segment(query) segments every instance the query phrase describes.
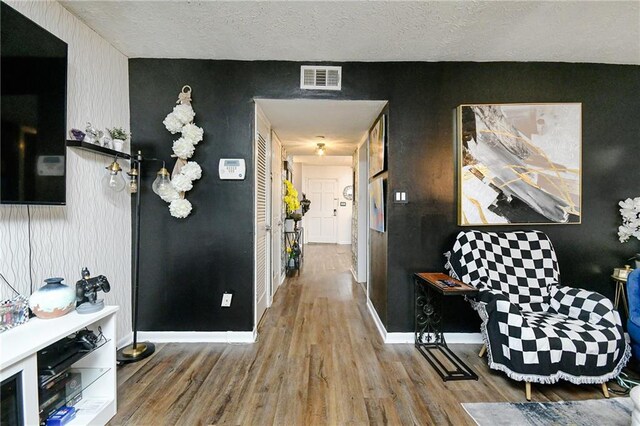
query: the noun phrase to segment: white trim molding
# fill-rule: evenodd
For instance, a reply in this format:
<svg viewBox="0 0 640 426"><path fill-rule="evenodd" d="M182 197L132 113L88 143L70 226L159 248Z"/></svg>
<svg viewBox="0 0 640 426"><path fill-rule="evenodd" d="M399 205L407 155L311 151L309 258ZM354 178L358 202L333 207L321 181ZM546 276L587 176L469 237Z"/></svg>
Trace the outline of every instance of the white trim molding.
<svg viewBox="0 0 640 426"><path fill-rule="evenodd" d="M238 332L234 331L220 332L198 332L194 331L188 332L177 332L173 331L159 332L138 332L138 341L150 341L154 343L170 343L174 342L189 343L203 342L212 343L255 343L257 336L255 329L254 331Z"/></svg>
<svg viewBox="0 0 640 426"><path fill-rule="evenodd" d="M364 284L367 282L363 281L358 281L357 273L356 272L353 268L353 265L351 265L350 270L351 273L355 283L362 284L365 289L365 294L366 292L366 286L363 285Z"/></svg>
<svg viewBox="0 0 640 426"><path fill-rule="evenodd" d="M387 332L370 299L367 299L367 305L369 312L380 335L385 344L414 344L415 338L413 332ZM444 333L445 341L449 344L482 344L483 342L482 336L480 332L476 333L457 333Z"/></svg>
<svg viewBox="0 0 640 426"><path fill-rule="evenodd" d="M445 341L449 344L482 344L483 342L481 333L461 333L454 332L450 333L444 333ZM414 344L414 333L408 332L388 332L386 335L385 344Z"/></svg>
<svg viewBox="0 0 640 426"><path fill-rule="evenodd" d="M387 332L372 303L368 297L367 299L367 306L370 314L383 341L386 343Z"/></svg>

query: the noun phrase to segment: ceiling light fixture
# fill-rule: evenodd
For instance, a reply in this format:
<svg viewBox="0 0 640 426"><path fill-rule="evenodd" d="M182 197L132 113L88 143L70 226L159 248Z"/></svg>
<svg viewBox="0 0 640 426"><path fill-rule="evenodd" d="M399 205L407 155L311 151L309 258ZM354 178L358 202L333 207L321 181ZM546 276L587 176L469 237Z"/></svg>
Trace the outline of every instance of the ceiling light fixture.
<svg viewBox="0 0 640 426"><path fill-rule="evenodd" d="M318 143L316 152L318 156L323 156L325 153L325 144L323 143Z"/></svg>

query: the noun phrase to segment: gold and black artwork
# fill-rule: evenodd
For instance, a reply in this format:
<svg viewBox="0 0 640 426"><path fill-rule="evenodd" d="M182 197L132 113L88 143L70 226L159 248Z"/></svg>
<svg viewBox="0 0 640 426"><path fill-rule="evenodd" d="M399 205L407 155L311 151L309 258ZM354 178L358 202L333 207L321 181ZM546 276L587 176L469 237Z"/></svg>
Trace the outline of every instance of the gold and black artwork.
<svg viewBox="0 0 640 426"><path fill-rule="evenodd" d="M555 103L550 104L492 104L462 105L457 108L458 160L458 223L463 226L529 224L562 224L581 223L581 103Z"/></svg>

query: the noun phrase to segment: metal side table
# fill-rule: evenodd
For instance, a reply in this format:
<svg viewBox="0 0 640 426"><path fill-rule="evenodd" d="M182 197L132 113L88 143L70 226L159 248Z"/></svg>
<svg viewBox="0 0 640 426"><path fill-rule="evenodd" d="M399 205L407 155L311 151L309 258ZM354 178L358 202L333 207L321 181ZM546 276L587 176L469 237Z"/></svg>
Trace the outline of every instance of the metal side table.
<svg viewBox="0 0 640 426"><path fill-rule="evenodd" d="M415 346L441 377L444 381L455 380L478 380L478 376L447 346L442 329L442 299L453 296L474 296L478 294L478 290L471 286L454 279L444 273L414 273L415 319L414 327L415 335Z"/></svg>

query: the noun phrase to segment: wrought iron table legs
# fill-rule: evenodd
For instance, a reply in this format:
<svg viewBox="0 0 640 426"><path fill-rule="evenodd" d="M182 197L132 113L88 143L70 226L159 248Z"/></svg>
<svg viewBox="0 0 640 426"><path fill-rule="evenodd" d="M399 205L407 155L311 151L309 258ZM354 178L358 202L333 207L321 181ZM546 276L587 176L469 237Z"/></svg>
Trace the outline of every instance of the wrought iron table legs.
<svg viewBox="0 0 640 426"><path fill-rule="evenodd" d="M453 380L478 380L478 376L448 347L441 328L442 322L442 308L441 303L444 296L439 296L422 284L419 279L415 279L414 283L415 299L415 346L418 350L438 373L444 381Z"/></svg>

